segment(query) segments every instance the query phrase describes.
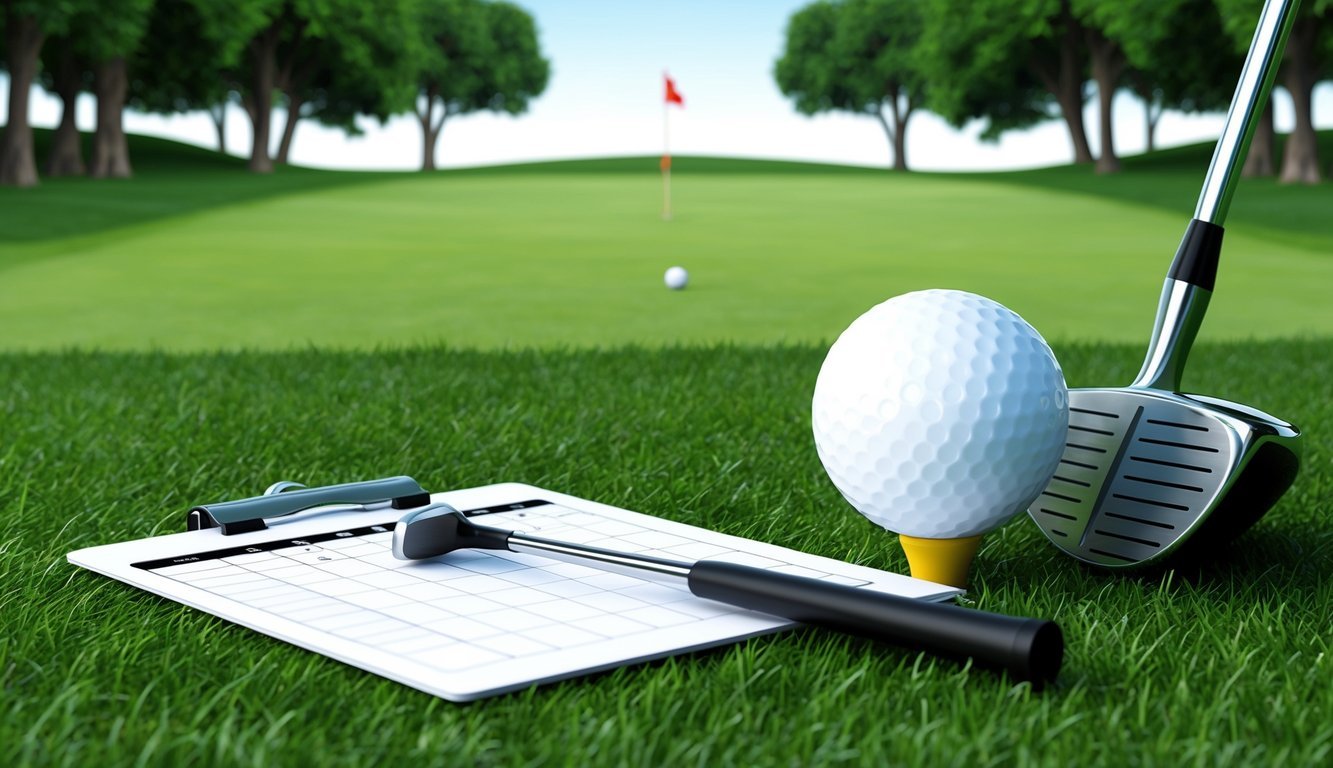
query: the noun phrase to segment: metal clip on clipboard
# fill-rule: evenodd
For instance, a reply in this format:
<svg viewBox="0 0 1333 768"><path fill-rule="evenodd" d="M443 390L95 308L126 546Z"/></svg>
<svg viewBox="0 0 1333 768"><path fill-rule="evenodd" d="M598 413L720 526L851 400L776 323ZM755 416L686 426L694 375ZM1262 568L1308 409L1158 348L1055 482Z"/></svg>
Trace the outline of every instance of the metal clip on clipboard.
<svg viewBox="0 0 1333 768"><path fill-rule="evenodd" d="M285 481L273 484L262 496L195 506L187 514L187 531L220 528L223 536L267 529L265 519L286 516L316 507L330 505L360 505L367 510L388 507L399 511L430 504L430 495L410 476L398 476L375 480L312 488L306 488L296 483Z"/></svg>

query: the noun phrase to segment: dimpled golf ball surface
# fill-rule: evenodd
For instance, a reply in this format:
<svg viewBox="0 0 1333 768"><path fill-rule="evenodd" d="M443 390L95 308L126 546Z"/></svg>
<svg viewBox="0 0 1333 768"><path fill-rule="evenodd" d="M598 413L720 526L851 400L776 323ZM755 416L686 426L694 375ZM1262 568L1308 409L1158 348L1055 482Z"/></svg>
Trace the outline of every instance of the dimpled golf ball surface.
<svg viewBox="0 0 1333 768"><path fill-rule="evenodd" d="M889 530L921 538L957 538L990 532L1027 507L1046 486L1063 452L1068 422L1067 388L1058 362L1041 336L1018 315L990 299L962 291L928 290L898 296L876 306L854 321L833 344L819 373L812 404L812 426L819 456L833 483L859 512Z"/></svg>

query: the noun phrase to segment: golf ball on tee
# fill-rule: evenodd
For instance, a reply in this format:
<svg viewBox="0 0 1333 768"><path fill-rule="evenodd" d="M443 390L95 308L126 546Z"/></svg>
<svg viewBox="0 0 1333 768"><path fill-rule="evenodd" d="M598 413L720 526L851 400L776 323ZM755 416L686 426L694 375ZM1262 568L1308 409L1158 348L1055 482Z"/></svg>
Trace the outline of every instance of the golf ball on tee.
<svg viewBox="0 0 1333 768"><path fill-rule="evenodd" d="M1068 423L1067 389L1060 367L1044 339L1018 315L988 298L955 290L927 290L898 296L875 306L852 323L832 345L817 377L812 406L812 424L818 455L836 487L859 512L888 530L914 537L944 539L974 536L993 530L1030 505L1048 483L1062 455Z"/></svg>
<svg viewBox="0 0 1333 768"><path fill-rule="evenodd" d="M673 290L680 290L685 288L688 283L689 277L688 273L683 267L677 266L672 266L665 271L664 278L664 282L667 287Z"/></svg>

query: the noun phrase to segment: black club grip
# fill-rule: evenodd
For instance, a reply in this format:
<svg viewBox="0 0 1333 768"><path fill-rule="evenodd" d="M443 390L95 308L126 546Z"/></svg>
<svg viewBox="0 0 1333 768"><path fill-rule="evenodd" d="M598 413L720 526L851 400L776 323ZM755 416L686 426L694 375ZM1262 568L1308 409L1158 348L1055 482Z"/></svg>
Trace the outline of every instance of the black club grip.
<svg viewBox="0 0 1333 768"><path fill-rule="evenodd" d="M1063 635L1057 624L1048 620L1014 617L903 597L719 561L700 561L692 567L687 582L692 593L704 598L886 642L897 646L959 659L970 658L979 665L1006 671L1014 678L1039 687L1057 676L1063 659Z"/></svg>

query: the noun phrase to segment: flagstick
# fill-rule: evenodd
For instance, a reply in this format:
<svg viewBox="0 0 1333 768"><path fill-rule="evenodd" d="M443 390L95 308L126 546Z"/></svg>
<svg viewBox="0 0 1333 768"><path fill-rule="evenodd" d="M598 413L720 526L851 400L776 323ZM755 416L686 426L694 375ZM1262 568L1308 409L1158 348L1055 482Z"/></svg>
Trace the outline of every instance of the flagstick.
<svg viewBox="0 0 1333 768"><path fill-rule="evenodd" d="M669 112L670 102L663 100L663 125L664 147L662 164L663 184L663 206L662 217L664 221L672 219L670 189L670 178L671 172L669 146Z"/></svg>
<svg viewBox="0 0 1333 768"><path fill-rule="evenodd" d="M671 172L669 167L663 170L664 205L662 216L663 220L669 220L672 218L670 197L670 178Z"/></svg>

